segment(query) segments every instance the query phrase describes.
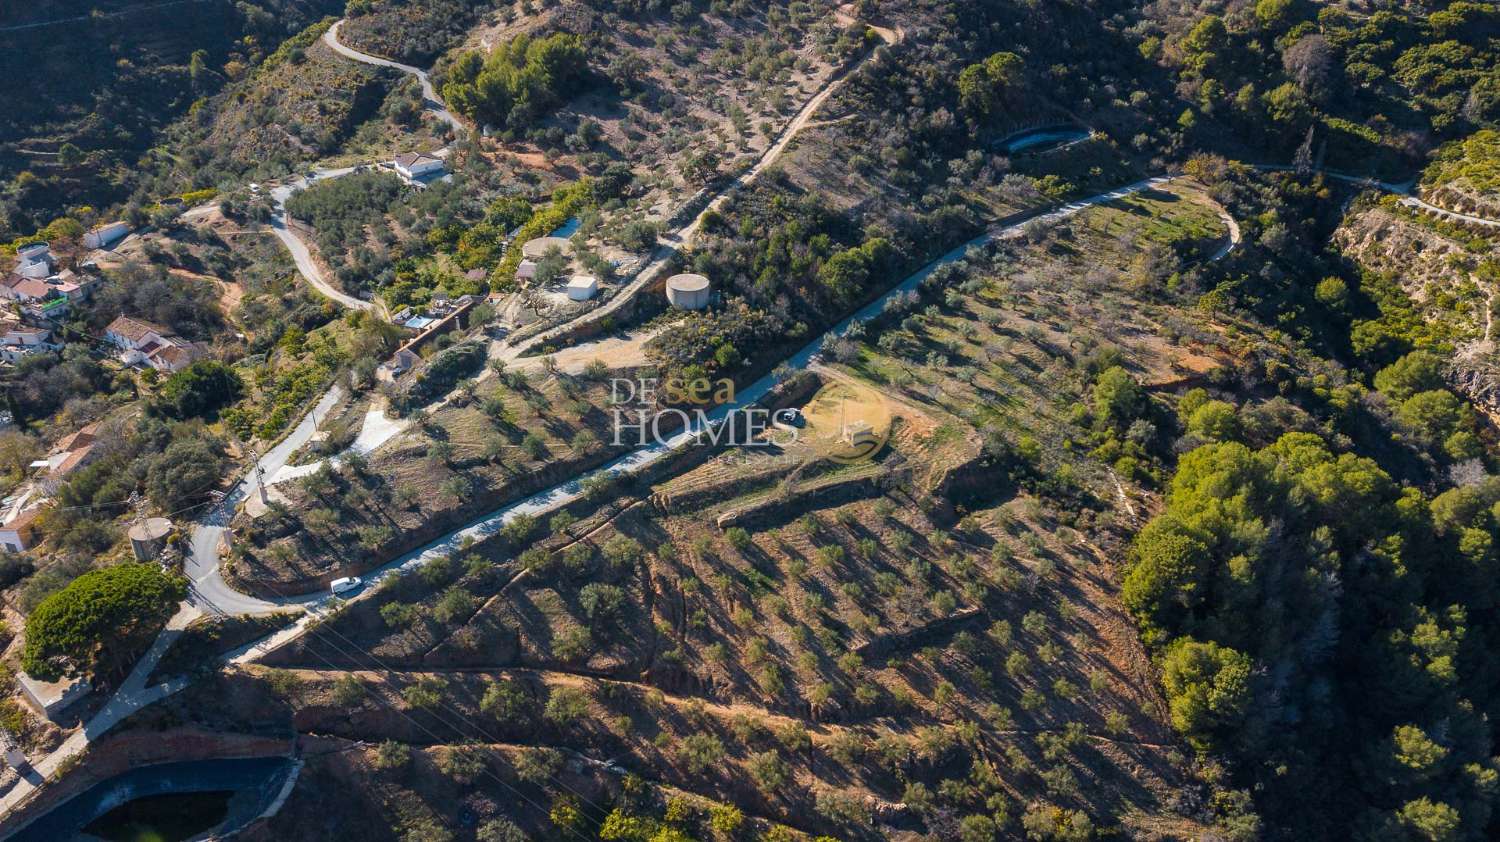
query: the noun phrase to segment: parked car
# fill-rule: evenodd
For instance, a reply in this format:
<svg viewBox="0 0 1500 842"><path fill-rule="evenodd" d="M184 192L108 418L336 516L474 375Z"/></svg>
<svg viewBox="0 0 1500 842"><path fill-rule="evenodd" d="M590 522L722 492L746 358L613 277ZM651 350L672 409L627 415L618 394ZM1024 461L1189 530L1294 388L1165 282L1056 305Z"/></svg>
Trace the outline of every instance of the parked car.
<svg viewBox="0 0 1500 842"><path fill-rule="evenodd" d="M333 580L330 584L330 592L335 595L348 592L359 588L363 583L361 577L344 577Z"/></svg>

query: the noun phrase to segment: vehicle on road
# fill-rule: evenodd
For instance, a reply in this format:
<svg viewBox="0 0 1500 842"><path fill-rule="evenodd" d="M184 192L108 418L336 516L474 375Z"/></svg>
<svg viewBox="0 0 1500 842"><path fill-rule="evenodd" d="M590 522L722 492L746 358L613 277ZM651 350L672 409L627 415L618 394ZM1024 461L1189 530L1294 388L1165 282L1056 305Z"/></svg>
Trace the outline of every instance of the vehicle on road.
<svg viewBox="0 0 1500 842"><path fill-rule="evenodd" d="M344 577L333 580L330 584L330 592L335 595L344 593L360 588L363 583L361 577Z"/></svg>

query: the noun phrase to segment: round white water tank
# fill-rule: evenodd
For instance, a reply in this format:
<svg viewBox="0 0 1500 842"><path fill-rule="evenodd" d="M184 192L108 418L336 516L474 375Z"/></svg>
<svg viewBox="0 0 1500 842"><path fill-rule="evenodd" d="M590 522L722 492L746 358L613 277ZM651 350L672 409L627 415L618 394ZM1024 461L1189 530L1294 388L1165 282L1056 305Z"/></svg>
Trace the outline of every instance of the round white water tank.
<svg viewBox="0 0 1500 842"><path fill-rule="evenodd" d="M701 274L685 273L671 276L666 282L666 293L668 300L673 306L683 309L702 309L708 305L711 291L709 279Z"/></svg>

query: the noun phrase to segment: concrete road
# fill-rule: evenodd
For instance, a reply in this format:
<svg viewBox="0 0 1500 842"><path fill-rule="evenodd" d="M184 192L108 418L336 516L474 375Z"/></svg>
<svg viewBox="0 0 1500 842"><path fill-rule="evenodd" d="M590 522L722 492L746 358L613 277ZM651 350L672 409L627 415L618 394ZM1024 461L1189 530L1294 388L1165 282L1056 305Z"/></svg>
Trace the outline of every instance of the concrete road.
<svg viewBox="0 0 1500 842"><path fill-rule="evenodd" d="M364 53L347 46L339 41L338 33L345 20L341 19L324 32L322 41L338 53L352 60L371 65L391 68L416 77L420 83L424 101L424 107L450 126L457 133L463 129L464 125L457 115L450 111L433 85L427 72L419 68Z"/></svg>
<svg viewBox="0 0 1500 842"><path fill-rule="evenodd" d="M806 102L752 167L735 178L723 189L684 227L664 235L635 276L606 303L564 324L541 332L512 346L502 342L492 348L492 357L505 360L515 360L531 350L549 342L580 325L610 317L632 301L635 296L661 276L670 264L670 258L694 242L708 213L720 210L731 197L754 181L780 158L822 105L857 68L878 54L878 47L844 72L836 74ZM877 32L889 44L900 41L901 31L877 28Z"/></svg>
<svg viewBox="0 0 1500 842"><path fill-rule="evenodd" d="M312 177L302 177L290 183L274 187L270 192L276 207L270 224L273 232L289 251L300 274L320 293L346 307L359 310L373 310L375 306L372 302L359 299L345 293L327 280L314 260L309 249L299 236L287 227L286 202L294 192L307 187L317 181L341 177L355 171L353 167L325 170L315 170Z"/></svg>
<svg viewBox="0 0 1500 842"><path fill-rule="evenodd" d="M206 613L249 614L274 612L288 604L299 604L307 600L266 601L234 591L224 580L220 570L219 547L238 504L260 488L257 472L251 469L219 503L194 525L190 540L192 553L185 562L184 571L190 582L189 604ZM332 386L283 440L259 458L258 466L267 478L273 476L285 466L292 453L307 442L342 394L341 386Z"/></svg>

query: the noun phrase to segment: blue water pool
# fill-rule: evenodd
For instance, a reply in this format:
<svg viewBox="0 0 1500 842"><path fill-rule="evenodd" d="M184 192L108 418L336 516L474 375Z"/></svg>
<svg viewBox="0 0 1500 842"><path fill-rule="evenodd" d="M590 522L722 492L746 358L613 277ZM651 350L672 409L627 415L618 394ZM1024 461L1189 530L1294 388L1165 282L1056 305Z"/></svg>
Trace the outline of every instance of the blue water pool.
<svg viewBox="0 0 1500 842"><path fill-rule="evenodd" d="M576 217L571 218L560 227L550 233L548 236L566 238L570 238L580 228L580 219Z"/></svg>
<svg viewBox="0 0 1500 842"><path fill-rule="evenodd" d="M1002 140L999 145L1009 154L1028 150L1039 151L1038 147L1052 147L1074 142L1088 137L1091 133L1085 128L1073 126L1049 127L1026 131Z"/></svg>

